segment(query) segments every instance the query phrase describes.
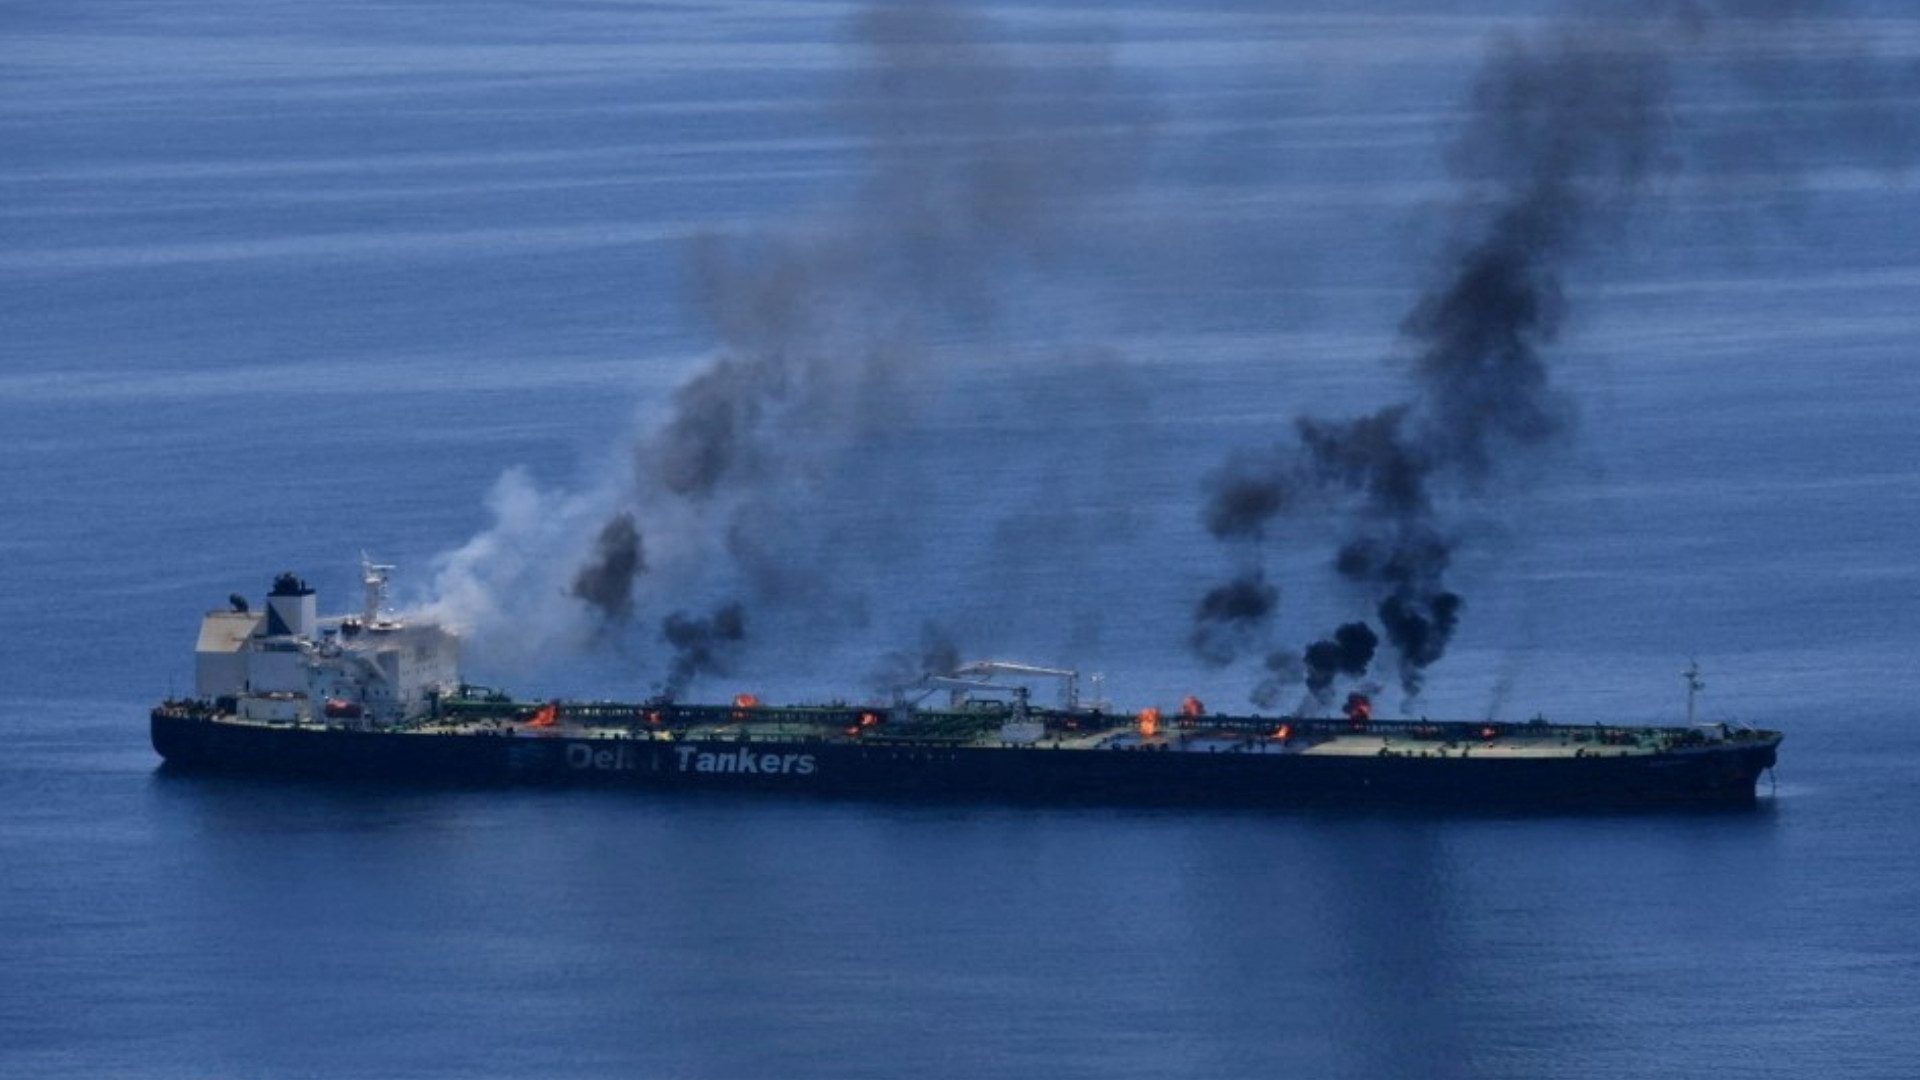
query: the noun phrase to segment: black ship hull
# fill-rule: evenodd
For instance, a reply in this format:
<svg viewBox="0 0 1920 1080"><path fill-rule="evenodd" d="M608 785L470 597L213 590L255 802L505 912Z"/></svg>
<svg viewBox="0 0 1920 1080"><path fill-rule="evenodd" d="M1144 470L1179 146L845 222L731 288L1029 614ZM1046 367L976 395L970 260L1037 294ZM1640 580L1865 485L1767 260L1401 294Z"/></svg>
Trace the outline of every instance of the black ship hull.
<svg viewBox="0 0 1920 1080"><path fill-rule="evenodd" d="M799 739L738 741L587 737L558 733L423 733L234 722L164 707L151 714L152 742L169 769L384 784L604 786L680 790L745 791L849 798L971 800L1019 803L1361 808L1402 807L1583 811L1601 809L1737 808L1755 805L1758 778L1774 763L1777 737L1724 743L1674 753L1529 757L1299 754L1278 752L891 744Z"/></svg>

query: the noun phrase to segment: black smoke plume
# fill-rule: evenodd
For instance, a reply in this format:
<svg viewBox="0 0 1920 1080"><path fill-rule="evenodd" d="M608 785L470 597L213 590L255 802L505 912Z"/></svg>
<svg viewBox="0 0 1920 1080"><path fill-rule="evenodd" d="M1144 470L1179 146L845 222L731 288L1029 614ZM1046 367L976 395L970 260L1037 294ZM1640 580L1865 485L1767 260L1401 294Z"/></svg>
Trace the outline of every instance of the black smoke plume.
<svg viewBox="0 0 1920 1080"><path fill-rule="evenodd" d="M959 325L974 333L991 322L1005 294L1074 249L1084 207L1131 182L1144 147L1145 119L1096 50L1084 50L1069 63L1036 60L1003 40L1004 32L954 4L871 4L851 20L852 57L841 114L861 148L852 200L805 220L753 233L704 235L691 243L684 283L690 308L714 335L717 354L672 394L667 415L631 446L629 490L615 493L616 504L644 510L659 566L636 601L631 579L642 570L637 531L625 509L603 519L601 539L575 574L572 590L602 622L628 619L637 603L686 608L670 591L718 592L731 598L726 625L675 613L660 625L675 654L667 686L674 691L742 645L748 612L816 611L819 634L866 608L850 574L836 574L836 560L850 560L898 524L858 520L891 508L871 495L916 465L888 452L891 436L908 429L953 373L939 370L948 359L925 344ZM616 557L631 536L632 563Z"/></svg>
<svg viewBox="0 0 1920 1080"><path fill-rule="evenodd" d="M733 658L746 634L745 610L737 603L725 603L705 617L697 617L685 612L673 612L662 621L662 635L674 651L668 675L660 691L668 699L677 698L694 678L707 674L725 675L730 672Z"/></svg>
<svg viewBox="0 0 1920 1080"><path fill-rule="evenodd" d="M927 675L947 675L958 669L963 661L959 646L949 632L936 622L929 620L922 625L918 648L913 650L901 649L888 652L868 680L876 691L885 692L913 683Z"/></svg>
<svg viewBox="0 0 1920 1080"><path fill-rule="evenodd" d="M1288 509L1297 483L1289 475L1296 462L1283 455L1238 452L1207 478L1202 514L1204 526L1216 539L1261 538L1268 522Z"/></svg>
<svg viewBox="0 0 1920 1080"><path fill-rule="evenodd" d="M1268 653L1263 662L1263 674L1250 694L1250 700L1261 710L1273 710L1280 707L1289 693L1300 686L1307 672L1304 659L1296 652L1286 649L1277 649Z"/></svg>
<svg viewBox="0 0 1920 1080"><path fill-rule="evenodd" d="M1214 588L1204 595L1197 606L1189 642L1196 654L1212 666L1223 666L1231 662L1245 646L1257 641L1278 604L1279 590L1266 581L1263 572L1253 571Z"/></svg>
<svg viewBox="0 0 1920 1080"><path fill-rule="evenodd" d="M1416 695L1421 688L1425 669L1441 657L1458 621L1464 601L1455 593L1442 589L1420 592L1403 586L1381 601L1377 613L1389 640L1402 659L1402 683L1409 696Z"/></svg>
<svg viewBox="0 0 1920 1080"><path fill-rule="evenodd" d="M636 578L646 570L643 541L632 514L623 512L614 516L600 531L586 563L579 568L570 590L572 595L589 603L609 622L625 622L633 613L633 587Z"/></svg>
<svg viewBox="0 0 1920 1080"><path fill-rule="evenodd" d="M1849 84L1873 83L1826 53L1849 32L1808 20L1836 7L1821 0L1655 0L1610 8L1497 42L1471 86L1468 118L1447 159L1460 188L1449 236L1426 288L1399 325L1410 388L1405 399L1353 418L1297 417L1290 438L1264 450L1240 452L1205 479L1202 521L1214 537L1244 546L1265 538L1275 518L1294 512L1330 512L1348 523L1333 569L1368 599L1395 654L1404 691L1417 695L1426 668L1444 656L1465 603L1444 581L1457 544L1443 508L1498 496L1571 428L1575 409L1553 379L1547 356L1567 322L1569 272L1603 240L1625 237L1653 181L1670 173L1690 149L1705 156L1772 156L1778 145L1765 118L1754 130L1715 131L1711 115L1682 122L1678 99L1690 80L1744 84L1759 116L1786 115L1797 79L1818 68ZM1202 603L1192 640L1197 653L1214 662L1208 607ZM1793 151L1808 146L1804 122L1782 127ZM1303 668L1307 680L1324 684L1328 666L1312 662L1315 646ZM1274 696L1272 667L1254 696ZM1910 116L1890 128L1908 137L1916 125ZM1818 25L1824 45L1813 45L1801 31ZM1843 43L1866 58L1873 50L1858 40ZM1860 101L1889 101L1887 94L1861 91Z"/></svg>
<svg viewBox="0 0 1920 1080"><path fill-rule="evenodd" d="M745 466L754 447L751 437L763 413L779 405L793 374L773 358L722 357L675 390L672 418L635 464L638 468L649 469L663 488L677 496L694 500L710 496L722 482Z"/></svg>
<svg viewBox="0 0 1920 1080"><path fill-rule="evenodd" d="M1341 676L1356 678L1364 676L1372 660L1379 641L1378 635L1365 622L1354 622L1340 626L1331 637L1309 645L1302 656L1306 671L1305 680L1307 688L1315 697L1324 700L1336 679Z"/></svg>

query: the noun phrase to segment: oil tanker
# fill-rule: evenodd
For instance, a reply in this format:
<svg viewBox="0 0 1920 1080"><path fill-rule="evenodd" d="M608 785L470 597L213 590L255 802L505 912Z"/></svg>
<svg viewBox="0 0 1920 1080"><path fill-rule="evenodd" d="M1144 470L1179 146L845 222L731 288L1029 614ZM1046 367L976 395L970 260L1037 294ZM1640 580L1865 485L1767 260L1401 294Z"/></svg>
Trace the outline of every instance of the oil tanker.
<svg viewBox="0 0 1920 1080"><path fill-rule="evenodd" d="M869 798L1126 805L1466 809L1550 811L1752 807L1761 775L1773 766L1782 734L1743 726L1692 723L1691 669L1688 723L1666 726L1376 719L1364 694L1350 694L1340 717L1216 714L1189 697L1177 709L1122 711L1083 697L1077 672L993 660L927 675L879 703L772 706L745 694L721 704L526 700L460 681L458 636L434 622L393 617L384 605L390 567L366 564L362 612L322 619L313 589L292 573L277 577L261 611L237 594L203 619L196 651L195 697L165 701L150 712L151 737L166 769L404 785L576 785ZM1036 704L1032 688L1044 680L1058 688L1057 704Z"/></svg>

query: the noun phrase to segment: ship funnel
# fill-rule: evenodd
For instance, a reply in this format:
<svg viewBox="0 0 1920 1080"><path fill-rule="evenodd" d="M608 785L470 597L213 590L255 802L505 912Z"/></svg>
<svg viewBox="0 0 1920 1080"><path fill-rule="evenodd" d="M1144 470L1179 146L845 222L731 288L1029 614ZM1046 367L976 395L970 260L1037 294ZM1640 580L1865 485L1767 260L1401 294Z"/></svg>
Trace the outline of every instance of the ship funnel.
<svg viewBox="0 0 1920 1080"><path fill-rule="evenodd" d="M286 572L277 576L267 600L266 635L310 638L315 635L317 624L317 604L314 590L292 572Z"/></svg>

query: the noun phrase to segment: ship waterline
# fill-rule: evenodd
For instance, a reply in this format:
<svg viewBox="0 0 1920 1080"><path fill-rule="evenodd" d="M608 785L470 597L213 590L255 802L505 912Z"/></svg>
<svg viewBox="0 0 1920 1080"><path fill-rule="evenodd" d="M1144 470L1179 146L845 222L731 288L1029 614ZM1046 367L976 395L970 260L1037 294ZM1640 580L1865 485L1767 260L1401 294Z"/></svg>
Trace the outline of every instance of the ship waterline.
<svg viewBox="0 0 1920 1080"><path fill-rule="evenodd" d="M359 615L319 619L311 590L291 574L281 575L259 615L236 595L232 610L208 613L201 629L194 698L162 703L150 715L153 745L170 769L402 784L578 785L871 798L971 799L1032 803L1293 807L1467 807L1553 810L1752 806L1782 738L1778 732L1715 724L1656 726L1378 720L1363 695L1351 695L1343 718L1237 716L1210 712L1192 698L1166 719L1156 708L1129 714L1080 700L1074 672L993 661L929 675L882 705L773 706L744 695L727 704L521 701L458 681L458 639L438 626L407 623L383 614L386 567L367 566L365 608ZM1034 706L1029 681L1060 680L1061 707ZM922 707L935 690L951 695L945 708Z"/></svg>

